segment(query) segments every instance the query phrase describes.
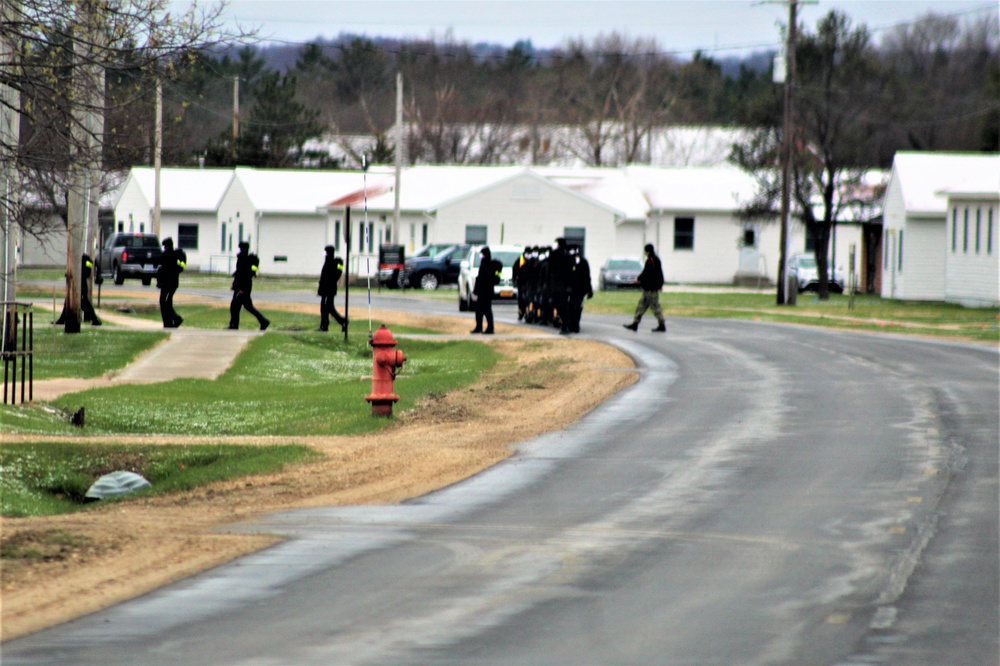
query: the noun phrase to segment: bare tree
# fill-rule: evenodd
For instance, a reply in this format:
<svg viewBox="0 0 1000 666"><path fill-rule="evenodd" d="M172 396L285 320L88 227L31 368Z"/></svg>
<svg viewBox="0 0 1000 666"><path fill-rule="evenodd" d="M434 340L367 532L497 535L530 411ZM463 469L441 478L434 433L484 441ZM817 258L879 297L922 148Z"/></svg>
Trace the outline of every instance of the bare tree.
<svg viewBox="0 0 1000 666"><path fill-rule="evenodd" d="M244 35L215 36L220 24L221 4L205 9L194 4L183 16L170 14L167 0L125 0L111 3L105 0L1 0L0 27L5 43L11 45L0 60L0 86L17 94L0 96L3 113L16 115L25 131L17 136L3 134L2 152L7 183L34 183L40 187L36 195L47 194L54 199L38 204L58 210L65 204L68 240L67 255L67 331L79 330L79 258L85 251L94 252L105 135L105 116L108 102L105 71L128 62L128 66L153 78L174 76L194 48ZM7 186L0 193L6 238L18 227L23 233L44 233L36 225L37 216L27 216L17 194L21 188ZM5 277L13 276L12 267L5 268ZM55 200L65 192L65 201Z"/></svg>

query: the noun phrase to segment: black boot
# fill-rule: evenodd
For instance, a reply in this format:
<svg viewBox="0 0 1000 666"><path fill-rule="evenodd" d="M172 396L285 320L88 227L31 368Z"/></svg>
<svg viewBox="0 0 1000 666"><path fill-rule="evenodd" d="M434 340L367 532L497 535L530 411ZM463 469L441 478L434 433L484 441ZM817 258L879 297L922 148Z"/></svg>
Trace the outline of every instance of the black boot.
<svg viewBox="0 0 1000 666"><path fill-rule="evenodd" d="M667 328L666 330L665 322L661 320L656 328L652 329L653 332L666 332Z"/></svg>
<svg viewBox="0 0 1000 666"><path fill-rule="evenodd" d="M636 331L638 331L638 321L635 321L630 324L624 325L623 326L623 327L629 330Z"/></svg>

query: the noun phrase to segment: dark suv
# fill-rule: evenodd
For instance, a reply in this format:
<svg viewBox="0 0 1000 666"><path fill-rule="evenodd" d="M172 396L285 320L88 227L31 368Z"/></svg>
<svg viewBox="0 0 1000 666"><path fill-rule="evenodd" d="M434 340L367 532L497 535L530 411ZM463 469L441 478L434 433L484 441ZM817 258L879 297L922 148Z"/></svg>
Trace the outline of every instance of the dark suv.
<svg viewBox="0 0 1000 666"><path fill-rule="evenodd" d="M115 284L122 285L126 278L140 279L144 285L150 285L159 265L162 252L160 241L154 233L129 233L119 232L111 235L101 249L98 259L99 276L104 277L112 277Z"/></svg>
<svg viewBox="0 0 1000 666"><path fill-rule="evenodd" d="M406 259L404 265L403 285L411 287L431 290L436 289L443 284L457 284L461 261L471 246L467 244L454 244L436 248L427 254L422 251L413 256Z"/></svg>

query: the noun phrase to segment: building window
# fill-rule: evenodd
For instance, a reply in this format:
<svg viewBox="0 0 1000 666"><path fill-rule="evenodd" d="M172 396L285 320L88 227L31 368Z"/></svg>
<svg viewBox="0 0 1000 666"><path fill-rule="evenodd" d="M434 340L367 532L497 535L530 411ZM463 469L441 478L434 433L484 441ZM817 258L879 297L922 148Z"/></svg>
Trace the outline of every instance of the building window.
<svg viewBox="0 0 1000 666"><path fill-rule="evenodd" d="M694 250L694 228L695 222L694 218L679 217L674 219L674 250Z"/></svg>
<svg viewBox="0 0 1000 666"><path fill-rule="evenodd" d="M900 229L898 238L897 247L898 254L897 257L898 272L903 273L904 238L904 230Z"/></svg>
<svg viewBox="0 0 1000 666"><path fill-rule="evenodd" d="M586 229L581 227L564 227L564 237L568 245L575 245L579 246L581 252L581 256L586 256L585 249L586 233Z"/></svg>
<svg viewBox="0 0 1000 666"><path fill-rule="evenodd" d="M429 226L425 222L422 226L422 243L421 248L427 245L429 241Z"/></svg>
<svg viewBox="0 0 1000 666"><path fill-rule="evenodd" d="M486 225L466 225L465 230L465 242L469 244L478 245L486 245L488 236Z"/></svg>
<svg viewBox="0 0 1000 666"><path fill-rule="evenodd" d="M341 220L335 220L334 237L333 245L338 252L340 248Z"/></svg>
<svg viewBox="0 0 1000 666"><path fill-rule="evenodd" d="M977 255L981 252L981 209L977 207L976 216L975 241L975 251Z"/></svg>
<svg viewBox="0 0 1000 666"><path fill-rule="evenodd" d="M244 226L242 222L238 222L238 243L244 242Z"/></svg>
<svg viewBox="0 0 1000 666"><path fill-rule="evenodd" d="M224 221L221 225L221 229L220 246L222 252L226 252L227 225Z"/></svg>
<svg viewBox="0 0 1000 666"><path fill-rule="evenodd" d="M987 254L992 254L993 238L993 223L994 219L993 212L992 206L988 211L987 226Z"/></svg>
<svg viewBox="0 0 1000 666"><path fill-rule="evenodd" d="M969 248L969 210L967 206L964 210L963 237L963 252L967 253Z"/></svg>
<svg viewBox="0 0 1000 666"><path fill-rule="evenodd" d="M358 225L359 230L358 233L358 250L359 254L363 254L365 246L365 225L362 221Z"/></svg>
<svg viewBox="0 0 1000 666"><path fill-rule="evenodd" d="M957 207L952 210L952 225L951 244L951 248L953 254L957 251L957 214L958 212Z"/></svg>
<svg viewBox="0 0 1000 666"><path fill-rule="evenodd" d="M197 250L199 238L199 226L196 224L178 224L178 248L188 250Z"/></svg>

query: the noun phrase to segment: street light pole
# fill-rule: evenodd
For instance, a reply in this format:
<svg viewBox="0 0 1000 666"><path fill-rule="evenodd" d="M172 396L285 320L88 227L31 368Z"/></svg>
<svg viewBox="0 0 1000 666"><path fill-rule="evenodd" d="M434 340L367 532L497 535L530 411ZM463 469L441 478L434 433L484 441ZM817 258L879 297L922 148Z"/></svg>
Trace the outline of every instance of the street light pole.
<svg viewBox="0 0 1000 666"><path fill-rule="evenodd" d="M786 38L786 73L784 93L784 114L782 144L782 166L781 221L777 297L776 301L779 306L787 303L788 279L787 263L792 171L792 159L794 147L793 130L793 108L794 100L793 91L795 72L795 53L797 0L789 0L789 20Z"/></svg>

